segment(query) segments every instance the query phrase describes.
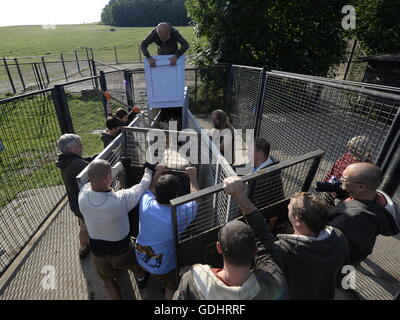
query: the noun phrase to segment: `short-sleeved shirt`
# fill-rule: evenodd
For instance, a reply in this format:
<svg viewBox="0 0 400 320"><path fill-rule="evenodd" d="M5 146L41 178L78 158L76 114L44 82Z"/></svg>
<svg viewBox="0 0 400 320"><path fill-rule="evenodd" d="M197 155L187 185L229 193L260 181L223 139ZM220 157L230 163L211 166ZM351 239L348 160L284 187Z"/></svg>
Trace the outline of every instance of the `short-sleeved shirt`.
<svg viewBox="0 0 400 320"><path fill-rule="evenodd" d="M176 267L176 261L175 257L176 251L173 232L172 209L170 206L161 205L156 201L155 196L150 190L147 190L140 200L139 219L139 233L136 242L136 254L137 262L150 273L155 274L166 274ZM193 201L177 207L178 233L183 232L196 216L198 205Z"/></svg>

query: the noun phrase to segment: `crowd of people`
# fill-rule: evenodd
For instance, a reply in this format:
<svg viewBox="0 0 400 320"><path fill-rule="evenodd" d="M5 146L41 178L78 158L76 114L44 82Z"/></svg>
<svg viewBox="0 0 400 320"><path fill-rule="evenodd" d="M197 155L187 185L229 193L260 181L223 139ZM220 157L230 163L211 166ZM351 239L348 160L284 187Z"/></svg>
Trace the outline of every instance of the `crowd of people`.
<svg viewBox="0 0 400 320"><path fill-rule="evenodd" d="M93 263L105 287L107 299L121 299L121 294L117 282L118 270L129 269L133 271L139 287L143 289L149 276L157 279L165 290L165 299L227 299L334 299L336 287L340 287L343 267L349 265L356 267L372 253L378 235L390 236L400 232L400 210L388 195L378 189L383 179L380 168L369 161L369 151L360 147L366 137L356 137L349 141L347 153L337 160L326 176L326 182L334 175L340 182L344 196L330 209L323 197L315 193L301 192L294 194L289 200L287 208L287 219L290 226L285 233L273 234L260 208L273 204L268 197L271 192L279 194L279 200L285 199L280 172L277 171L276 184L265 189L261 195L254 196L256 185L246 189L240 177L229 177L224 180L224 192L232 197L240 207L243 217L227 223L220 228L216 242L216 250L223 258L223 266L212 266L198 263L187 267L179 280L170 201L178 196L178 180L165 166L145 163L143 176L139 183L129 188L116 191L111 187L114 176L128 165L118 162L113 168L108 161L82 157L83 146L79 136L65 133L58 141L60 153L57 163L66 187L70 208L78 218L80 247L79 256L82 260L91 252ZM152 42L156 42L160 54L175 54L171 59L172 66L187 49L186 42L170 24L160 23L142 43L142 49L153 67L157 62L149 54L146 47ZM271 145L266 139L258 137L250 147L249 158L254 165L253 172L260 171L279 162L270 155ZM117 136L123 126L132 119L126 110L120 109L106 123L106 128L101 137L105 147ZM213 127L210 139L217 137L221 153L226 153L232 146L217 134L225 129L232 129L224 112L218 109L211 114ZM176 214L183 223L178 224L176 232L181 233L195 220L201 198L177 207ZM139 230L136 239L132 239L128 213L138 206ZM189 179L191 194L199 191L196 167L188 167L185 172ZM80 191L75 178L86 166L89 181ZM177 49L177 42L181 43L181 49Z"/></svg>
<svg viewBox="0 0 400 320"><path fill-rule="evenodd" d="M165 299L291 299L334 299L336 287L340 287L343 267L347 265L357 266L372 253L378 235L394 235L400 232L400 213L397 206L388 195L378 189L382 181L382 174L379 167L369 162L354 162L345 166L340 174L341 189L347 193L347 197L329 210L323 197L310 192L301 192L292 196L287 207L287 217L291 227L285 233L273 235L258 202L244 185L240 177L229 177L224 180L224 191L237 202L243 212L243 221L234 220L229 222L220 229L216 249L223 257L223 268L199 264L192 265L182 276L179 283L177 277L176 252L170 201L178 196L178 181L176 176L170 174L165 166L146 163L141 181L130 188L115 191L110 187L114 176L125 167L119 162L113 168L107 161L81 157L83 148L79 135L65 134L60 138L58 143L61 153L57 162L65 184L71 209L78 218L80 247L79 256L83 260L90 251L97 271L103 281L108 299L120 299L120 291L116 281L118 270L129 269L134 272L139 288L144 288L149 276L157 279L165 290ZM253 158L255 172L278 162L270 156L270 145L264 138L257 138L250 154ZM177 215L183 223L178 224L178 234L184 231L196 217L198 206L199 199L177 207ZM132 242L128 213L137 205L139 209L139 234ZM199 191L196 167L187 167L185 172L190 180L190 193ZM89 182L79 191L75 178L87 165ZM268 187L260 197L268 198Z"/></svg>

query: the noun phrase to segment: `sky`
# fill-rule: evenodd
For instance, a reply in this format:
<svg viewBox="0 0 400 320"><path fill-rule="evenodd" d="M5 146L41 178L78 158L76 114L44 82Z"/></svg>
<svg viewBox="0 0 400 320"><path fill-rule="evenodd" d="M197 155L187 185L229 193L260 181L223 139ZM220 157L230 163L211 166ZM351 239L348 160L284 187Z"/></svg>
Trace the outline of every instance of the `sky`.
<svg viewBox="0 0 400 320"><path fill-rule="evenodd" d="M100 21L102 9L110 0L0 0L0 26L29 25L39 25L76 24L96 22Z"/></svg>

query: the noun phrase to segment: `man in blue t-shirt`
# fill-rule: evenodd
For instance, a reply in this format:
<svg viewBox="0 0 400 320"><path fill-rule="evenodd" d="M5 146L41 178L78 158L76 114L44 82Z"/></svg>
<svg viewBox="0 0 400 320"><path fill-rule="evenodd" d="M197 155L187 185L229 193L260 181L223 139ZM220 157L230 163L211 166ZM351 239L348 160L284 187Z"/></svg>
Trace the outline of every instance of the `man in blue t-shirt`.
<svg viewBox="0 0 400 320"><path fill-rule="evenodd" d="M171 299L178 285L177 280L175 276L176 264L175 254L176 250L174 239L170 200L177 198L178 188L178 182L177 177L169 174L164 174L167 170L165 166L158 165L150 189L145 192L140 201L139 216L139 233L137 237L135 249L137 262L155 278L161 281L166 288L165 295L165 299ZM196 216L198 206L196 200L177 207L178 233L183 232ZM190 180L190 192L193 193L199 190L197 179L197 170L193 167L190 167L185 170Z"/></svg>

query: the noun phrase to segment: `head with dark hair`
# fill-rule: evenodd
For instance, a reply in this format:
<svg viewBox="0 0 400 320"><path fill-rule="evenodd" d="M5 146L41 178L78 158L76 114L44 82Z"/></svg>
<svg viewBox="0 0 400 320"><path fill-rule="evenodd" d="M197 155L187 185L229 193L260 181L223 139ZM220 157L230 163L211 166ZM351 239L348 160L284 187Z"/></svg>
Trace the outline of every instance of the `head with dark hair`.
<svg viewBox="0 0 400 320"><path fill-rule="evenodd" d="M239 267L245 267L250 266L255 256L257 249L254 231L246 224L237 220L229 222L219 230L218 237L217 249L222 255L225 262L231 265Z"/></svg>
<svg viewBox="0 0 400 320"><path fill-rule="evenodd" d="M166 174L161 176L158 180L155 185L155 196L158 203L164 205L169 205L171 200L175 198L176 198L178 190L178 179L177 177L170 174Z"/></svg>
<svg viewBox="0 0 400 320"><path fill-rule="evenodd" d="M220 109L216 109L218 110L214 110L211 114L211 119L213 123L215 129L222 130L228 127L228 121L226 113L222 110Z"/></svg>
<svg viewBox="0 0 400 320"><path fill-rule="evenodd" d="M129 116L128 118L128 113L125 109L121 108L117 109L117 110L115 114L115 117L119 119L124 125L128 122Z"/></svg>
<svg viewBox="0 0 400 320"><path fill-rule="evenodd" d="M120 121L120 120L114 117L112 118L108 118L106 121L106 126L110 133L110 134L115 135L119 133L120 132L120 128L125 125Z"/></svg>
<svg viewBox="0 0 400 320"><path fill-rule="evenodd" d="M309 233L319 234L325 228L328 221L328 212L327 207L325 201L312 194L308 192L299 192L292 197L288 206L289 214L289 219L292 224L294 229L300 234Z"/></svg>
<svg viewBox="0 0 400 320"><path fill-rule="evenodd" d="M254 140L255 152L262 152L262 153L266 160L269 156L271 147L269 142L266 139L262 138L257 138Z"/></svg>

